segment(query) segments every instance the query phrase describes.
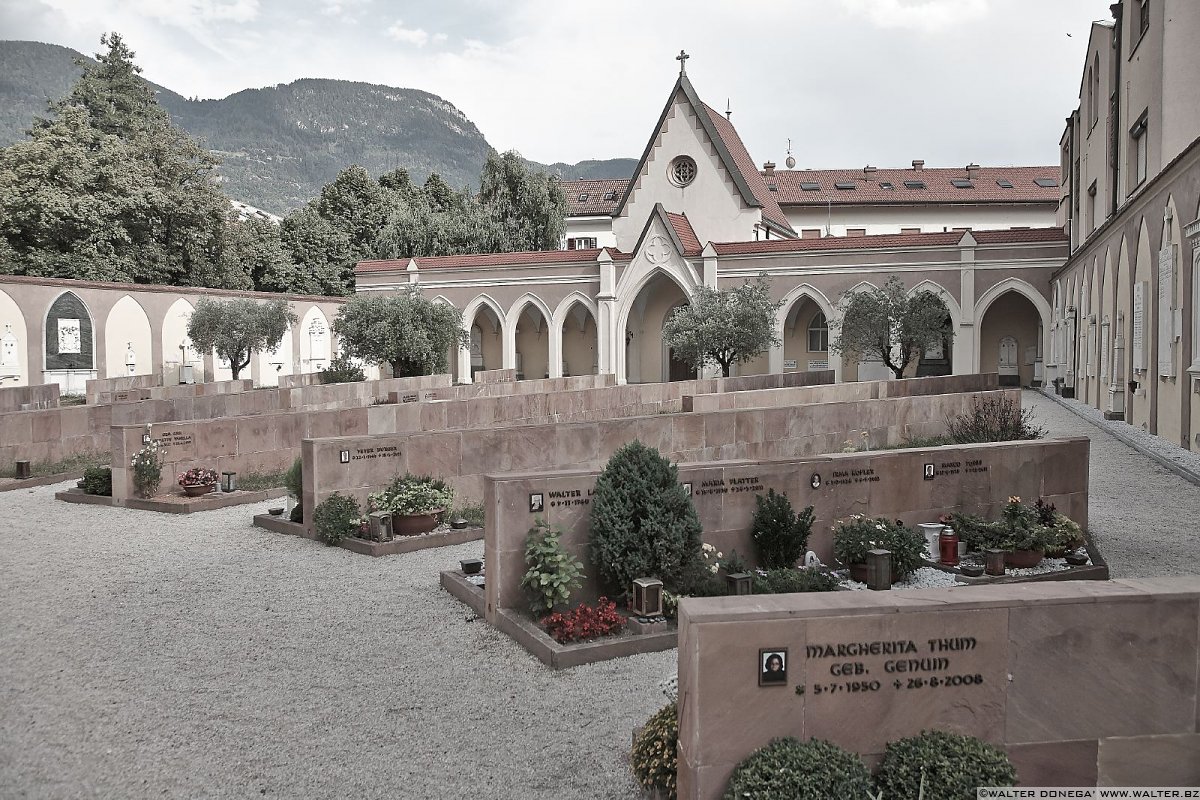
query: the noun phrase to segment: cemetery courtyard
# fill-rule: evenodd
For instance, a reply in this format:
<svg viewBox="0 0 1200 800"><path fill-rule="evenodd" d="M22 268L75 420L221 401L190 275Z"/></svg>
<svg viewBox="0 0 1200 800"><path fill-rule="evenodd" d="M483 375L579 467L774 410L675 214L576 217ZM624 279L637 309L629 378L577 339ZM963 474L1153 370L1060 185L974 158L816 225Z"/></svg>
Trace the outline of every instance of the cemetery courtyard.
<svg viewBox="0 0 1200 800"><path fill-rule="evenodd" d="M658 684L676 672L675 650L553 671L438 587L438 573L483 552L482 541L375 559L251 527L250 517L273 503L178 516L58 502L51 486L0 493L0 604L0 796L7 798L116 797L340 797L641 798L626 765L631 733L665 702ZM1052 436L1082 435L1091 438L1089 530L1116 578L1196 574L1200 542L1189 530L1200 513L1199 489L1053 401L1027 391L1023 397Z"/></svg>

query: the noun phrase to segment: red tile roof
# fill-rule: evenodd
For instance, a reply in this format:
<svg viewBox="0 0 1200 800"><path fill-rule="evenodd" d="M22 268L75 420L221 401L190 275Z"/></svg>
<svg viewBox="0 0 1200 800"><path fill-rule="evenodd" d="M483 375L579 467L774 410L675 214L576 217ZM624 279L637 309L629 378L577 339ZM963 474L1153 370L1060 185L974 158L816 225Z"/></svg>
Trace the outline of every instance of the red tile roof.
<svg viewBox="0 0 1200 800"><path fill-rule="evenodd" d="M582 179L559 182L565 194L567 212L567 216L611 216L615 211L629 183L628 179Z"/></svg>
<svg viewBox="0 0 1200 800"><path fill-rule="evenodd" d="M731 155L736 167L742 174L754 197L761 206L763 218L773 223L784 231L794 232L786 216L780 208L774 193L769 190L754 162L732 124L723 114L704 103L703 108L707 113L724 145Z"/></svg>
<svg viewBox="0 0 1200 800"><path fill-rule="evenodd" d="M964 235L963 231L933 233L891 234L863 236L763 240L750 242L712 243L719 256L857 249L886 249L904 247L955 247ZM1069 240L1061 228L1053 227L969 232L980 245L1035 243L1065 243Z"/></svg>
<svg viewBox="0 0 1200 800"><path fill-rule="evenodd" d="M983 167L973 170L972 188L957 188L950 181L969 178L965 168L881 169L865 174L862 169L806 170L775 170L774 175L765 178L767 184L776 186L775 198L783 206L872 204L957 203L1037 203L1056 204L1059 200L1060 167L1056 166L1034 166L1030 167ZM923 181L926 188L906 188L904 181ZM1044 187L1035 184L1037 178L1053 179L1053 185ZM818 183L817 190L803 190L801 183ZM853 183L854 189L836 189L838 182ZM1012 188L1001 188L999 180L1011 181ZM883 188L890 183L893 189Z"/></svg>
<svg viewBox="0 0 1200 800"><path fill-rule="evenodd" d="M702 246L690 222L684 214L677 214L669 212L664 212L684 249L683 255L687 257L699 255Z"/></svg>
<svg viewBox="0 0 1200 800"><path fill-rule="evenodd" d="M583 262L595 262L603 248L598 249L538 251L458 255L437 257L416 257L417 270L432 270L456 268L549 265ZM401 272L407 270L410 259L399 259L360 261L355 268L355 274L390 271ZM616 261L627 260L629 255L608 247L609 255Z"/></svg>

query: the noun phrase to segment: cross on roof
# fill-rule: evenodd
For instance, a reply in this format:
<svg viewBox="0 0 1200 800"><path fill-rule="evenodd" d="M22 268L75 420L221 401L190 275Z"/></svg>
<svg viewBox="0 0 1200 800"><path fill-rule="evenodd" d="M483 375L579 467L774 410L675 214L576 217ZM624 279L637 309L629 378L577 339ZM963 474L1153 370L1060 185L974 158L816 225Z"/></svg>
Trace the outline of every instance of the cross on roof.
<svg viewBox="0 0 1200 800"><path fill-rule="evenodd" d="M690 58L690 57L685 51L681 49L680 54L674 58L680 62L680 75L682 76L686 74L686 60Z"/></svg>

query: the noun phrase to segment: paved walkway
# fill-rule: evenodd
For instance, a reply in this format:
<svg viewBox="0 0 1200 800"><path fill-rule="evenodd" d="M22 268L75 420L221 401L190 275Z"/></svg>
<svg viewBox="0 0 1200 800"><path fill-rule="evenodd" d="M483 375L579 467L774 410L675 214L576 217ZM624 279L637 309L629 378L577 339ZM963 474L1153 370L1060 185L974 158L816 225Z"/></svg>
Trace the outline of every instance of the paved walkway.
<svg viewBox="0 0 1200 800"><path fill-rule="evenodd" d="M1145 577L1174 574L1200 574L1200 488L1110 434L1106 428L1123 426L1129 434L1141 433L1122 423L1104 423L1099 414L1082 407L1079 411L1101 422L1101 426L1083 418L1056 401L1035 392L1026 391L1022 402L1034 409L1038 421L1049 429L1051 435L1078 435L1090 437L1089 528L1095 542L1109 564L1113 577ZM1197 456L1157 440L1155 450L1166 455L1175 450L1179 460L1190 464Z"/></svg>
<svg viewBox="0 0 1200 800"><path fill-rule="evenodd" d="M248 519L266 503L180 517L56 502L52 486L0 494L0 798L147 797L400 798L482 797L491 798L568 797L574 800L640 798L624 763L632 730L664 703L657 682L676 671L673 650L552 673L437 587L437 572L483 552L481 543L374 559L249 527ZM1200 490L1053 401L1031 392L1024 397L1053 433L1091 437L1091 528L1116 577L1198 572L1200 541L1193 531L1200 516Z"/></svg>

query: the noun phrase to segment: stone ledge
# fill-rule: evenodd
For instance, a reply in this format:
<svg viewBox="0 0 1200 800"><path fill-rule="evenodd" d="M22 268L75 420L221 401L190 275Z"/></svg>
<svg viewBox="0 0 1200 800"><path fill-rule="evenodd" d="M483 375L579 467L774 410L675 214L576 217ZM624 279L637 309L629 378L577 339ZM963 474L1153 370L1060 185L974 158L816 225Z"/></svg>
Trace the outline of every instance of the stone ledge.
<svg viewBox="0 0 1200 800"><path fill-rule="evenodd" d="M512 638L538 659L553 669L562 669L639 654L674 649L677 645L677 629L673 627L662 633L642 635L622 634L584 643L563 645L553 639L533 621L511 609L499 609L496 628Z"/></svg>
<svg viewBox="0 0 1200 800"><path fill-rule="evenodd" d="M0 492L12 491L43 486L73 480L78 480L82 478L82 472L67 472L44 476L37 476L21 480L5 478L0 478Z"/></svg>
<svg viewBox="0 0 1200 800"><path fill-rule="evenodd" d="M76 488L54 494L56 499L70 503L97 505L103 505L172 514L187 514L259 502L287 495L287 490L281 487L259 491L237 491L229 493L216 492L196 498L189 498L183 495L169 495L151 499L131 498L119 503L112 497L85 494L82 490Z"/></svg>
<svg viewBox="0 0 1200 800"><path fill-rule="evenodd" d="M353 552L375 557L412 552L425 549L462 544L473 541L482 541L484 536L484 528L477 527L423 534L412 536L399 536L388 542L379 542L353 537L344 538L340 546Z"/></svg>
<svg viewBox="0 0 1200 800"><path fill-rule="evenodd" d="M486 603L486 599L483 588L468 582L465 575L459 569L440 572L440 582L441 588L472 609L478 616L483 617Z"/></svg>

